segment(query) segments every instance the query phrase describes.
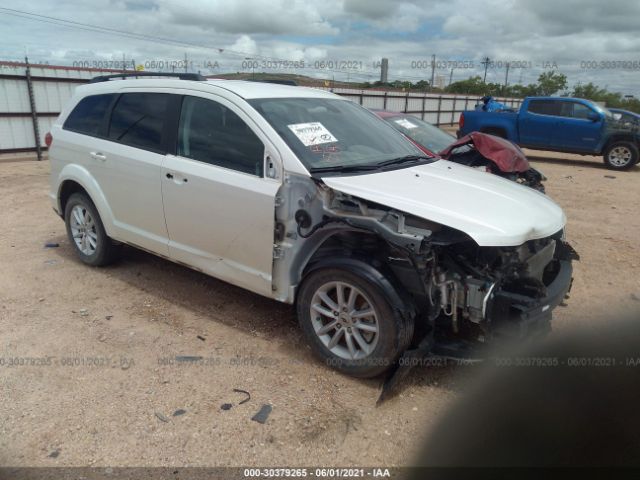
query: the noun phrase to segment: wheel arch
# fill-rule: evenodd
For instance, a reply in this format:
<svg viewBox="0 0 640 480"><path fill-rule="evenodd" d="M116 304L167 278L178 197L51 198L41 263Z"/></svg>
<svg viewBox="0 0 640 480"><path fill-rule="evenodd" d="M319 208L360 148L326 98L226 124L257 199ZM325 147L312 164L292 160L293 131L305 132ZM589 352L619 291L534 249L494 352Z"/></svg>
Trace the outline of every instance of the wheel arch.
<svg viewBox="0 0 640 480"><path fill-rule="evenodd" d="M86 169L77 165L71 164L65 167L60 173L58 183L57 200L58 210L63 218L66 204L71 195L75 193L82 193L86 194L95 206L101 219L103 225L108 235L112 236L115 229L113 215L105 196L99 185Z"/></svg>
<svg viewBox="0 0 640 480"><path fill-rule="evenodd" d="M363 250L345 245L345 238L354 235L353 231L336 230L331 235L327 235L317 246L300 270L300 274L297 284L294 303L297 303L300 286L310 274L321 269L336 268L343 269L360 276L379 288L391 306L401 312L405 316L415 317L417 309L415 303L400 281L385 264L374 259ZM385 242L379 236L372 232L357 232L356 234L360 240L364 237L376 242Z"/></svg>
<svg viewBox="0 0 640 480"><path fill-rule="evenodd" d="M603 146L600 153L603 154L611 144L618 142L629 142L635 144L640 150L640 139L632 135L624 133L618 134L613 134L608 137L603 144Z"/></svg>

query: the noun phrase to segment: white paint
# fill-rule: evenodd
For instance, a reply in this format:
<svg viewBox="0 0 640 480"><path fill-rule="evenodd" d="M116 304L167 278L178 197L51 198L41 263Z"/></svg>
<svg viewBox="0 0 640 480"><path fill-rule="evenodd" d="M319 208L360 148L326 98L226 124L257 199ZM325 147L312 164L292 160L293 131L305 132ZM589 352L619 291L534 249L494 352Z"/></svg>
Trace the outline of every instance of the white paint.
<svg viewBox="0 0 640 480"><path fill-rule="evenodd" d="M430 164L371 174L337 177L325 177L322 181L335 190L391 207L410 214L442 224L466 233L481 246L516 246L532 239L543 238L555 233L564 227L566 218L561 208L548 197L534 190L511 181L451 162L441 160Z"/></svg>

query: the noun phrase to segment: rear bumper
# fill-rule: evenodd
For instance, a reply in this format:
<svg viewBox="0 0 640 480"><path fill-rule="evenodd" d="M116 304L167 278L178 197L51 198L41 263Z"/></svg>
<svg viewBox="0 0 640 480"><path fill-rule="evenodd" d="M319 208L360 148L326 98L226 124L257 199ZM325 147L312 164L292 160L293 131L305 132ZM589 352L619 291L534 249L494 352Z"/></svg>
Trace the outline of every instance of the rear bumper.
<svg viewBox="0 0 640 480"><path fill-rule="evenodd" d="M560 259L554 261L553 267L555 276L550 283L546 285L546 291L543 297L536 298L503 290L497 290L490 302L488 312L488 317L491 325L490 329L493 336L511 338L526 338L546 333L550 328L550 323L553 309L559 305L566 297L572 286L572 275L573 271L570 259Z"/></svg>

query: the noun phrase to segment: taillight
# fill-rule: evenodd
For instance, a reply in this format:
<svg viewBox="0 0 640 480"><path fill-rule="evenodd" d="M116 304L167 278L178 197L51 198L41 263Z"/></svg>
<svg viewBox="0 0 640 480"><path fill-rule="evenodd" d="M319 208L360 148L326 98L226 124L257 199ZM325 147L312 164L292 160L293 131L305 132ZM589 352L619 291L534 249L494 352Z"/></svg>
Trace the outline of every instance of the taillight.
<svg viewBox="0 0 640 480"><path fill-rule="evenodd" d="M459 129L462 129L464 126L464 113L461 113L459 119Z"/></svg>
<svg viewBox="0 0 640 480"><path fill-rule="evenodd" d="M45 143L48 148L52 146L51 145L53 140L53 138L50 132L47 132L44 139L45 141Z"/></svg>

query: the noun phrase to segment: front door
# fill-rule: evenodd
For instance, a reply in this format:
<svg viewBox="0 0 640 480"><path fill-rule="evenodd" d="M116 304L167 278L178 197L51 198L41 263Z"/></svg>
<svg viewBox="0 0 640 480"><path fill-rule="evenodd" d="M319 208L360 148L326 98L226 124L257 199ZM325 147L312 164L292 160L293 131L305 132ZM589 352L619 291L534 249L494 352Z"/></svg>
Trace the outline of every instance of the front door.
<svg viewBox="0 0 640 480"><path fill-rule="evenodd" d="M167 155L162 170L162 193L166 223L169 236L169 251L172 259L185 263L213 276L264 295L271 296L271 280L273 256L275 197L281 182L264 176L265 143L248 125L249 118L239 109L224 99L215 100L198 96L183 96L178 128L176 155ZM273 149L269 149L269 156L274 159Z"/></svg>

